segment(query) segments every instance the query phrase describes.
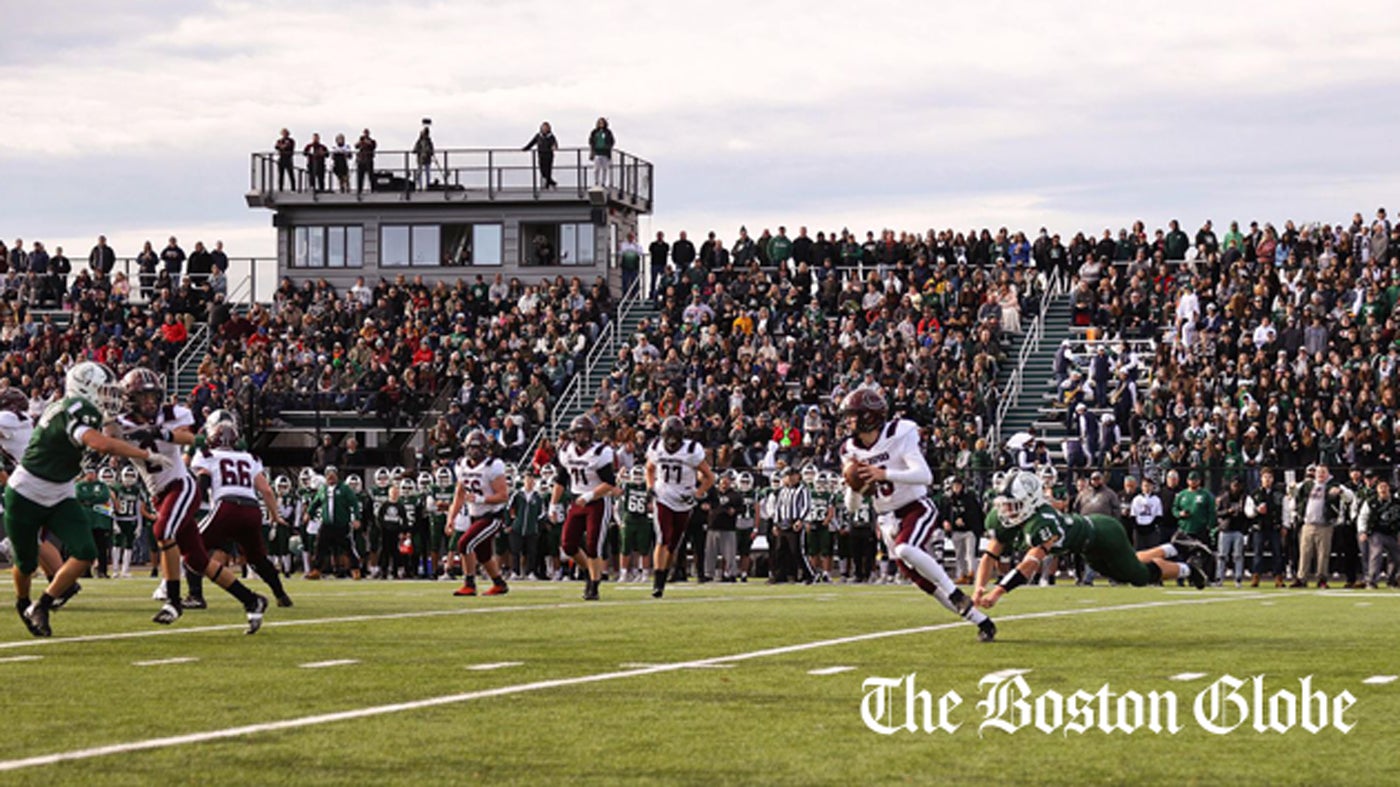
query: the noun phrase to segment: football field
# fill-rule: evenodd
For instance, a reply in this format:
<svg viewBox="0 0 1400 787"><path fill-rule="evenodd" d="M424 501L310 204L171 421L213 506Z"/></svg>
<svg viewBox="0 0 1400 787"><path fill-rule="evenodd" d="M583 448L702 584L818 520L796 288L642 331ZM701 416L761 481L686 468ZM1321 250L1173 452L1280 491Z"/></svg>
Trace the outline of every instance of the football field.
<svg viewBox="0 0 1400 787"><path fill-rule="evenodd" d="M294 609L271 609L261 634L244 637L241 609L215 587L207 591L211 609L191 612L169 629L152 625L151 581L94 581L53 619L54 639L32 640L12 615L0 630L0 674L6 682L7 734L0 738L0 783L207 784L488 783L837 784L897 783L1152 784L1394 784L1399 752L1400 592L1029 587L1008 597L993 611L1001 630L996 644L978 644L973 629L909 586L672 585L663 601L650 599L648 584L606 584L601 603L583 603L578 583L516 583L505 598L452 598L450 583L291 581ZM907 716L907 687L878 689L910 675L929 698L927 730L922 699Z"/></svg>

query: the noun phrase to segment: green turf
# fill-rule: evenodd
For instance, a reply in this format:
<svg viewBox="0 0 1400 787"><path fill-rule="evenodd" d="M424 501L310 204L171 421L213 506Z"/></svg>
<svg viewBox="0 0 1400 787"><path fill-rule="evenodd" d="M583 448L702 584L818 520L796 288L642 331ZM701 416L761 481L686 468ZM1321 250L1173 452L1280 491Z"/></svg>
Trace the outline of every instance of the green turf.
<svg viewBox="0 0 1400 787"><path fill-rule="evenodd" d="M92 581L69 609L54 615L55 640L33 641L13 617L1 626L0 659L36 655L42 660L0 662L8 688L0 761L545 681L615 673L619 676L371 717L1 772L4 783L455 783L628 782L707 784L1027 783L1094 784L1390 784L1399 755L1400 684L1362 685L1364 677L1400 671L1396 654L1400 593L1218 590L1196 593L1120 588L1024 589L1002 601L1000 642L981 646L974 631L909 586L679 586L655 603L642 585L604 586L602 604L583 604L576 584L520 583L507 598L452 599L448 583L291 582L294 610L272 609L263 633L245 638L236 604L214 589L209 611L193 611L168 631L150 623L149 581ZM1008 667L1032 670L1024 678L1035 691L1176 691L1185 729L1177 735L984 731L979 737L979 677ZM1352 732L1207 735L1195 724L1190 706L1195 694L1220 675L1268 674L1271 692L1313 674L1319 689L1356 694ZM963 699L957 733L876 735L861 720L862 681L912 673L933 696L955 689ZM836 638L951 623L947 628L747 658L723 658ZM623 664L670 664L713 659L730 666L641 673ZM65 643L62 638L122 632L155 635ZM133 661L194 657L190 663L138 668ZM353 665L304 670L301 663L356 658ZM507 660L522 664L491 671L469 671L468 666ZM330 618L406 614L417 617L330 622ZM807 671L840 664L855 670L814 677ZM1185 671L1208 675L1186 683L1167 679ZM1072 614L1014 619L1055 609Z"/></svg>

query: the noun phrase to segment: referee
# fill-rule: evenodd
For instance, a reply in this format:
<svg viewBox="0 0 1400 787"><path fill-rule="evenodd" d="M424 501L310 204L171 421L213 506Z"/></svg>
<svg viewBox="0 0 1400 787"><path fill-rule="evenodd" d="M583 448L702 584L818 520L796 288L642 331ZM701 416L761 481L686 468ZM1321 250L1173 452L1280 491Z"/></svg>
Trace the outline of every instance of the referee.
<svg viewBox="0 0 1400 787"><path fill-rule="evenodd" d="M775 506L775 535L773 546L773 573L769 582L782 582L795 581L800 575L803 582L811 584L814 576L806 562L804 536L804 524L811 512L811 499L809 490L801 481L799 469L793 464L785 469L783 484L779 489Z"/></svg>

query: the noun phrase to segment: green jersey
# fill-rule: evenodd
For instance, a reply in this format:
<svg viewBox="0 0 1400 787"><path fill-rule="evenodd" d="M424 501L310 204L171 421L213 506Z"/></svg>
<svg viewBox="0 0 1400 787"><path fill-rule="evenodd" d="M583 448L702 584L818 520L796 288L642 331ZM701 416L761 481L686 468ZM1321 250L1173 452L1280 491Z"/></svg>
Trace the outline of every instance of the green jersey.
<svg viewBox="0 0 1400 787"><path fill-rule="evenodd" d="M130 486L120 485L113 488L115 500L114 518L123 522L138 521L141 517L141 505L145 495L144 486L138 483Z"/></svg>
<svg viewBox="0 0 1400 787"><path fill-rule="evenodd" d="M850 524L853 529L870 529L874 527L878 516L874 508L874 497L869 498L865 498L864 502L856 512L850 514Z"/></svg>
<svg viewBox="0 0 1400 787"><path fill-rule="evenodd" d="M428 507L431 525L444 525L455 493L455 487L433 484L425 496L424 506Z"/></svg>
<svg viewBox="0 0 1400 787"><path fill-rule="evenodd" d="M87 429L102 429L103 417L94 405L82 398L68 397L48 406L38 421L20 463L24 470L42 480L60 484L71 482L82 474L82 459L86 448L80 438Z"/></svg>
<svg viewBox="0 0 1400 787"><path fill-rule="evenodd" d="M78 501L87 511L89 520L94 530L110 531L113 527L112 518L113 509L111 503L112 491L104 482L97 480L91 481L81 481L76 484L76 497Z"/></svg>
<svg viewBox="0 0 1400 787"><path fill-rule="evenodd" d="M743 501L743 505L737 518L737 528L743 530L751 530L754 525L754 521L757 504L757 492L753 491L740 493Z"/></svg>
<svg viewBox="0 0 1400 787"><path fill-rule="evenodd" d="M650 525L651 516L650 511L650 495L645 483L635 483L629 482L622 485L623 491L621 513L621 520L623 525L629 527L646 527Z"/></svg>
<svg viewBox="0 0 1400 787"><path fill-rule="evenodd" d="M834 499L833 494L826 492L811 492L811 498L810 511L808 521L813 527L828 527L828 517L833 514ZM834 518L830 521L830 528L834 530L836 524Z"/></svg>
<svg viewBox="0 0 1400 787"><path fill-rule="evenodd" d="M1003 525L995 508L987 513L985 521L986 528L1001 544L1016 549L1029 549L1033 547L1046 547L1048 552L1053 555L1083 552L1093 540L1093 525L1087 516L1076 514L1063 514L1044 504L1019 526ZM1053 539L1055 543L1047 548L1046 544Z"/></svg>

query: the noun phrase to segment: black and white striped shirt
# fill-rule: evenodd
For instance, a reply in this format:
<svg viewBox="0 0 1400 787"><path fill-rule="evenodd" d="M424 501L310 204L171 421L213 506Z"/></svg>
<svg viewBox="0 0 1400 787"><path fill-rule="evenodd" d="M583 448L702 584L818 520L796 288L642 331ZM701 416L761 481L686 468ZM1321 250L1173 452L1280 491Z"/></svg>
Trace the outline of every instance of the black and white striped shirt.
<svg viewBox="0 0 1400 787"><path fill-rule="evenodd" d="M780 487L775 507L776 513L776 520L779 526L785 528L790 528L796 523L804 521L809 514L811 503L810 493L805 485L800 484L792 487L784 485Z"/></svg>

